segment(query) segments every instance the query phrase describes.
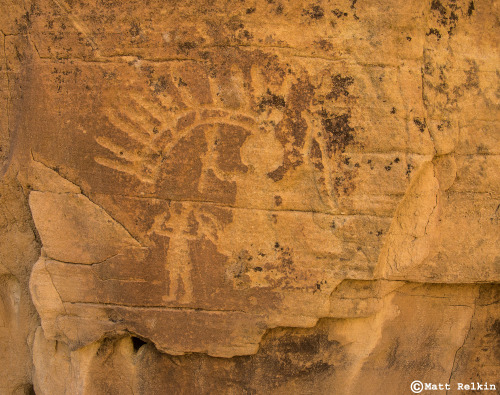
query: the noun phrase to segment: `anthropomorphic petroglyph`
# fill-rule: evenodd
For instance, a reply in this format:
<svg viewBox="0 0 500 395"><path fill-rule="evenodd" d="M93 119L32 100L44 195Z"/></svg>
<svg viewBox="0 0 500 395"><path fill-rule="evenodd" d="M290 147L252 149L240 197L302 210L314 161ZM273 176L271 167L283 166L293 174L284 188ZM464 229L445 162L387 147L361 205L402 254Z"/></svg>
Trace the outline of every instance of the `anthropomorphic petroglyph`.
<svg viewBox="0 0 500 395"><path fill-rule="evenodd" d="M198 240L207 239L215 244L218 237L216 231L223 226L215 215L197 205L175 202L170 205L169 210L157 216L150 230L150 234L162 236L168 238L165 267L167 275L167 286L166 295L162 298L166 302L177 302L183 304L193 302L195 295L192 279L192 269L191 250L193 242Z"/></svg>

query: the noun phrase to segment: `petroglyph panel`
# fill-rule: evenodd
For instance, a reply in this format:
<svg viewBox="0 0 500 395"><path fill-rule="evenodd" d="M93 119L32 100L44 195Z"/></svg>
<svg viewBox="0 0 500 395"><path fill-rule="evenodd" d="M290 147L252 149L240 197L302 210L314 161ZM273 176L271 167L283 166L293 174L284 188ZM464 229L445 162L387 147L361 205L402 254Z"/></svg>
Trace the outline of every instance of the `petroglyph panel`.
<svg viewBox="0 0 500 395"><path fill-rule="evenodd" d="M46 338L65 342L72 351L109 335L131 334L152 341L159 350L172 354L199 352L222 357L255 354L266 331L277 326L311 327L325 317L367 317L385 308L381 300L401 281L444 283L499 282L498 184L498 80L491 51L476 51L476 47L495 45L477 32L495 26L495 20L482 6L469 12L470 2L417 2L316 2L172 2L82 3L59 0L55 2L39 1L29 13L29 32L19 107L30 109L30 116L16 114L18 177L26 192L42 250L31 276L31 292ZM373 291L364 302L339 296L347 282L353 289L364 284Z"/></svg>

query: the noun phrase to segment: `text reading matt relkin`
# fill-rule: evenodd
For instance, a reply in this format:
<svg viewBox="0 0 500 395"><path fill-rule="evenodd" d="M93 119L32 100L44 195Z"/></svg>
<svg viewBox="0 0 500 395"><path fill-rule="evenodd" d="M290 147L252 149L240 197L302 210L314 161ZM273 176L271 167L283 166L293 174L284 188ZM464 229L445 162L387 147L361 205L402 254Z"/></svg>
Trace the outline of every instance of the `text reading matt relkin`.
<svg viewBox="0 0 500 395"><path fill-rule="evenodd" d="M429 391L450 390L452 389L450 384L446 383L423 383L417 380L411 383L411 388L412 392L417 394L423 391ZM497 389L495 384L481 383L473 383L456 383L456 390L484 391L495 390Z"/></svg>

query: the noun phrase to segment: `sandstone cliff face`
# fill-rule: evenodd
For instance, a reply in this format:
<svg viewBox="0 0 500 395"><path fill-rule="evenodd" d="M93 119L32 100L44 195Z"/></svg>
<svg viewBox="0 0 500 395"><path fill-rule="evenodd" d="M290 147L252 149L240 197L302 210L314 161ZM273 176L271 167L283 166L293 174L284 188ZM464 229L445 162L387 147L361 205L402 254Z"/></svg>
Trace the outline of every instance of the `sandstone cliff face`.
<svg viewBox="0 0 500 395"><path fill-rule="evenodd" d="M265 393L409 394L411 381L450 384L450 393L458 393L457 383L487 382L499 388L500 164L498 40L499 8L495 1L259 1L135 1L3 0L0 4L0 105L3 110L0 120L0 364L7 367L0 378L0 393L72 394Z"/></svg>

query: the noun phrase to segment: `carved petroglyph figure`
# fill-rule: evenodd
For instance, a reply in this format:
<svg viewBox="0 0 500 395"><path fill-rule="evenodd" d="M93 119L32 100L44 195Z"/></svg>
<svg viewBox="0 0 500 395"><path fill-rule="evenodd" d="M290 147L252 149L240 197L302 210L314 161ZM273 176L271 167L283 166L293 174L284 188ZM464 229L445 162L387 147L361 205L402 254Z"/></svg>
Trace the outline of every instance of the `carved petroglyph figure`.
<svg viewBox="0 0 500 395"><path fill-rule="evenodd" d="M220 228L216 217L195 207L190 207L178 202L170 204L170 209L166 212L159 215L155 218L154 223L150 230L150 234L155 234L161 236L168 237L168 248L166 254L165 268L167 275L167 288L166 295L162 298L166 302L176 301L183 304L192 302L194 295L193 285L191 275L192 268L191 255L191 243L198 240L206 238L215 244L217 237L217 229Z"/></svg>
<svg viewBox="0 0 500 395"><path fill-rule="evenodd" d="M192 216L192 210L188 215L186 210L182 210L182 205L178 202L173 209L166 213L157 216L150 232L155 233L159 235L168 237L168 250L166 254L166 258L165 269L168 276L166 296L162 297L164 301L169 302L177 300L181 303L188 303L192 301L193 295L193 286L191 278L191 267L189 248L189 243L196 239L196 230L193 226L189 227ZM177 298L179 292L179 286L182 287L181 297ZM174 216L175 220L169 221Z"/></svg>

